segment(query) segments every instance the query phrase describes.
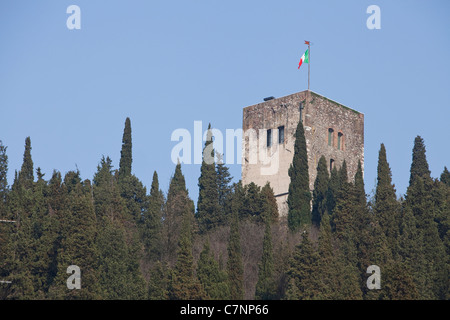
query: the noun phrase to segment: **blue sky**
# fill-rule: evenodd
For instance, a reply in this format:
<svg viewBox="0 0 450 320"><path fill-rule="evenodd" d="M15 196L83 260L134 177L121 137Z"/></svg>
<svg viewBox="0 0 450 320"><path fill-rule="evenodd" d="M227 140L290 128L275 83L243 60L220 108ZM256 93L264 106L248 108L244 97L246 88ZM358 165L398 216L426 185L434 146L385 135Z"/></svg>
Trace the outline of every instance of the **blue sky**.
<svg viewBox="0 0 450 320"><path fill-rule="evenodd" d="M365 114L365 172L366 192L370 193L375 185L377 160L380 143L384 143L398 194L403 194L407 187L414 138L419 134L424 138L432 177L438 177L449 163L450 73L449 1L384 1L380 0L314 1L215 1L211 0L149 1L92 1L82 0L36 1L6 0L0 2L0 140L8 146L9 166L9 184L21 166L25 137L31 136L33 162L50 178L54 168L64 173L78 167L83 178L92 179L102 155L111 156L114 166L118 167L125 118L130 116L133 133L133 171L149 189L154 169L158 172L161 187L166 193L174 168L170 152L177 143L170 140L174 129L183 128L193 132L194 121L202 121L205 131L209 122L220 131L242 127L242 108L260 102L267 96L279 97L307 89L307 67L297 70L298 60L306 48L304 40L311 40L311 90L359 111ZM182 165L191 197L197 202L200 165ZM81 30L68 30L66 8L73 3L81 8ZM373 3L381 8L381 30L368 30L366 8ZM240 177L240 165L234 164L229 167L236 182Z"/></svg>

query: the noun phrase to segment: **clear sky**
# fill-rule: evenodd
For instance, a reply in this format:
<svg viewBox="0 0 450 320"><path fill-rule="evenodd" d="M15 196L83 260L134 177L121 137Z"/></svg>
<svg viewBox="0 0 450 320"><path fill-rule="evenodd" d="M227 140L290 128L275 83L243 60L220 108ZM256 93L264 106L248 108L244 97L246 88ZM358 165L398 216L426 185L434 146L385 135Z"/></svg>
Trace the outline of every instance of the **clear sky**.
<svg viewBox="0 0 450 320"><path fill-rule="evenodd" d="M404 194L408 185L413 141L418 134L424 138L432 177L438 177L450 162L450 110L450 1L374 0L285 1L145 0L122 1L62 0L1 0L0 6L0 139L8 148L10 185L22 162L25 137L31 136L33 162L50 178L54 168L64 173L78 167L83 179L92 179L102 155L112 157L114 167L118 167L125 118L130 116L133 135L133 172L149 189L154 169L158 172L161 188L166 192L175 166L171 160L171 150L178 143L171 141L172 131L183 127L193 134L194 121L202 121L205 131L209 122L221 131L240 128L242 124L242 108L260 102L267 96L279 97L307 89L307 65L297 70L298 61L305 50L304 40L311 40L311 90L359 111L365 114L365 172L366 192L370 193L375 185L379 145L384 142L398 194ZM197 202L200 165L182 165L191 197ZM73 4L81 8L81 30L68 30L66 8ZM369 30L366 25L368 5L378 5L381 10L381 29ZM240 165L235 164L230 167L235 182L240 178Z"/></svg>

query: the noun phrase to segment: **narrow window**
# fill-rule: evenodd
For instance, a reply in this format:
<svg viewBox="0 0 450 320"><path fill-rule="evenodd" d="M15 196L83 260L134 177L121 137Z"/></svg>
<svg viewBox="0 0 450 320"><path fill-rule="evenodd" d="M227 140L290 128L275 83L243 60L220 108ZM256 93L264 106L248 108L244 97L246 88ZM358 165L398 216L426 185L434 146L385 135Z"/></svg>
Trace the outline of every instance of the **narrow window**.
<svg viewBox="0 0 450 320"><path fill-rule="evenodd" d="M328 145L331 146L333 145L333 141L334 131L332 128L329 128L328 131Z"/></svg>
<svg viewBox="0 0 450 320"><path fill-rule="evenodd" d="M270 147L272 144L272 131L273 130L269 129L267 131L267 147Z"/></svg>
<svg viewBox="0 0 450 320"><path fill-rule="evenodd" d="M284 126L280 126L279 128L278 126L278 140L279 144L283 144L284 142Z"/></svg>
<svg viewBox="0 0 450 320"><path fill-rule="evenodd" d="M338 150L342 150L343 148L342 149L343 145L343 135L340 131L338 134L337 148Z"/></svg>
<svg viewBox="0 0 450 320"><path fill-rule="evenodd" d="M334 166L334 159L330 159L330 174Z"/></svg>

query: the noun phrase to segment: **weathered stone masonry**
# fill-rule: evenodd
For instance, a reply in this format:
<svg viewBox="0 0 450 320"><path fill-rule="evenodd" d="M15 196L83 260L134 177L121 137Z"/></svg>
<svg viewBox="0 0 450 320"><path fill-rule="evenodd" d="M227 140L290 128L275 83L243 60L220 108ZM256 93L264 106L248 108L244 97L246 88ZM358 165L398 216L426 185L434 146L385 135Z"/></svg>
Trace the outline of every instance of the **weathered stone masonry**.
<svg viewBox="0 0 450 320"><path fill-rule="evenodd" d="M344 159L346 159L349 179L353 179L360 159L364 169L364 118L363 114L311 91L303 91L287 96L270 100L244 108L243 112L242 173L242 183L246 184L253 182L260 186L264 186L269 181L276 196L281 216L287 214L287 194L290 181L288 170L293 158L295 134L296 128L301 114L305 130L305 135L307 146L310 183L311 191L315 182L318 161L323 154L326 158L329 171L332 166L340 167ZM279 132L284 133L284 139L279 140ZM300 103L303 108L300 112ZM268 135L272 136L268 141ZM265 159L265 164L261 161Z"/></svg>

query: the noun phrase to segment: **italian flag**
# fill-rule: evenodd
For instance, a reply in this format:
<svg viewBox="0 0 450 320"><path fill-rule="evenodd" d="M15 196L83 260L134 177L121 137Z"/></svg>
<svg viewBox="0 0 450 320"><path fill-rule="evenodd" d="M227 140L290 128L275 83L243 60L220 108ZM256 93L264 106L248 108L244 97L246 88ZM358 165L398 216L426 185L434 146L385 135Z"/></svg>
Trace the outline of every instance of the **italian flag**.
<svg viewBox="0 0 450 320"><path fill-rule="evenodd" d="M299 62L298 69L300 69L300 67L302 64L303 63L309 63L309 49L307 49L305 53L302 56Z"/></svg>

